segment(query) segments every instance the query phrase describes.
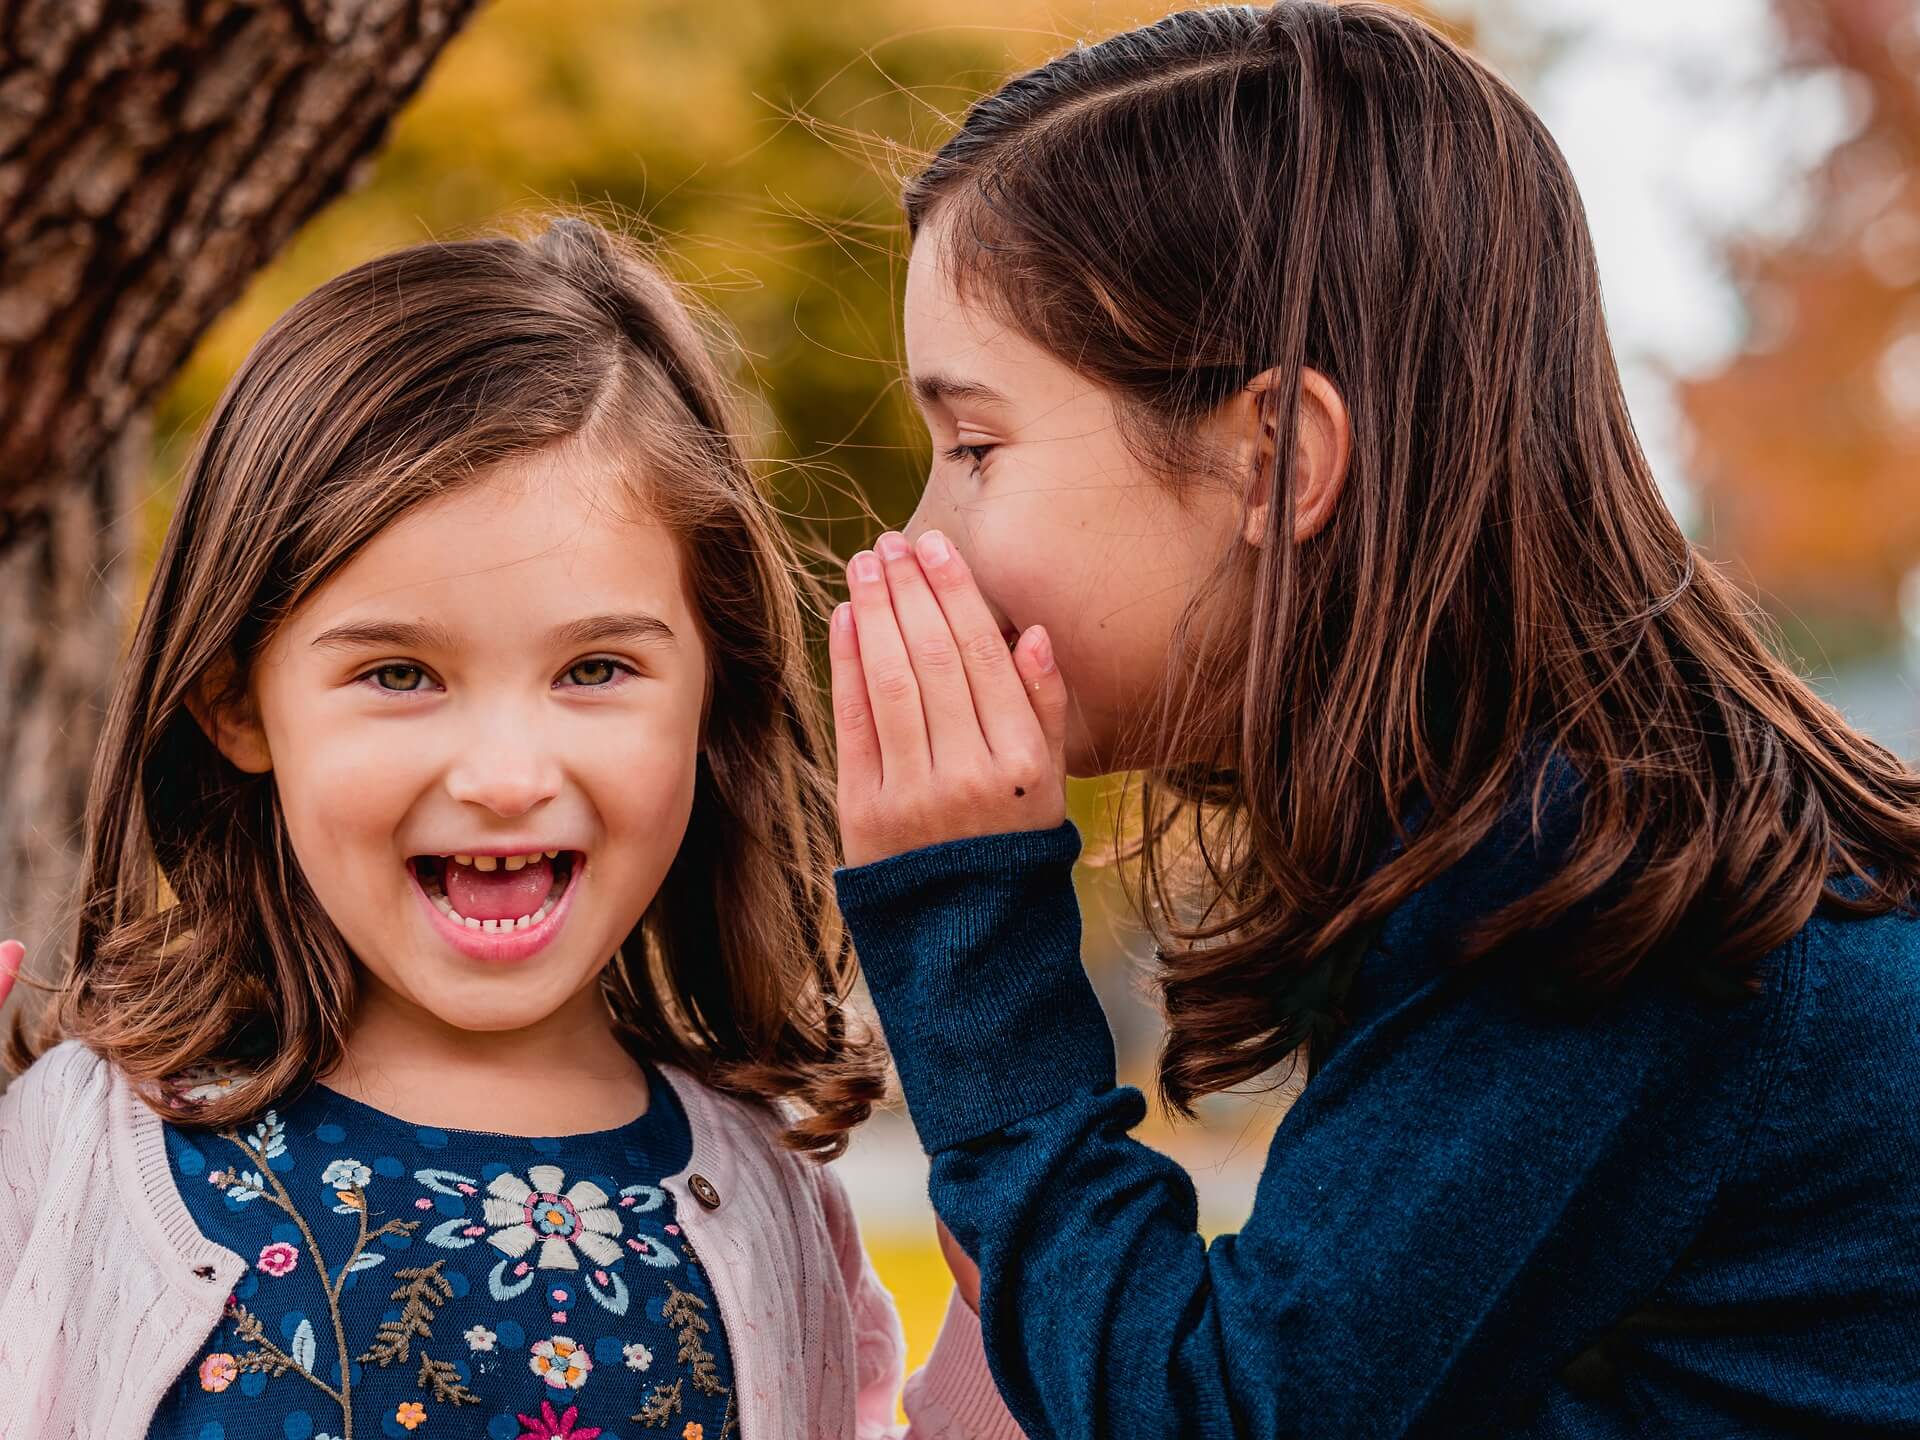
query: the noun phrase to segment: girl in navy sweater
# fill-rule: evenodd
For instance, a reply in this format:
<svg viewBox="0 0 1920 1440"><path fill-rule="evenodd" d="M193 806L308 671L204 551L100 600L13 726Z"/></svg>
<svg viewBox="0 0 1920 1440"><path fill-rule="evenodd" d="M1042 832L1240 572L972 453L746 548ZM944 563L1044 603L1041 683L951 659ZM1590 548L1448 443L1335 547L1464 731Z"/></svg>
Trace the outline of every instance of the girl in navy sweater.
<svg viewBox="0 0 1920 1440"><path fill-rule="evenodd" d="M908 190L907 361L936 452L914 524L855 558L833 632L846 912L932 1168L931 1193L976 1296L995 1379L1030 1436L1893 1435L1920 1431L1920 779L1815 697L1767 648L1735 590L1695 553L1662 503L1620 395L1588 231L1566 163L1510 88L1425 26L1382 5L1284 4L1194 11L1062 56L984 99ZM1110 1032L1080 967L1064 775L1133 775L1139 868L1168 1026L1158 1085L1169 1108L1308 1068L1308 1084L1278 1130L1246 1229L1204 1242L1188 1176L1129 1136L1145 1101L1116 1082Z"/></svg>

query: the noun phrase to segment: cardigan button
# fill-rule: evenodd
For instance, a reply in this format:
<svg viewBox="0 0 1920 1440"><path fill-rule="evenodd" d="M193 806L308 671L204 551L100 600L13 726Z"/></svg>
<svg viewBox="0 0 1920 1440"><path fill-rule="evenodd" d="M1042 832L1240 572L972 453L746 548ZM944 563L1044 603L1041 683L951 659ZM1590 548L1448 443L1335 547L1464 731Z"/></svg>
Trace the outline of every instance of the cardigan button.
<svg viewBox="0 0 1920 1440"><path fill-rule="evenodd" d="M689 1188L696 1199L706 1208L710 1210L717 1209L722 1201L717 1190L707 1178L695 1172L690 1176L688 1182Z"/></svg>

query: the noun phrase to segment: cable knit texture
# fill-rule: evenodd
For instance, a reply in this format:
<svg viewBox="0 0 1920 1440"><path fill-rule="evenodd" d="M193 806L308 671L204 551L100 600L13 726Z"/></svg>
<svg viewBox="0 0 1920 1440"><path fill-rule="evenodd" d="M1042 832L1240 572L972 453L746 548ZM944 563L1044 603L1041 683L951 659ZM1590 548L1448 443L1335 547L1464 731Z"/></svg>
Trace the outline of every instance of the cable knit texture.
<svg viewBox="0 0 1920 1440"><path fill-rule="evenodd" d="M121 1440L145 1434L160 1398L218 1324L228 1295L247 1268L241 1257L201 1235L169 1172L163 1123L107 1064L75 1041L53 1049L0 1095L0 1433ZM687 1170L664 1180L688 1237L704 1261L733 1346L742 1440L830 1437L876 1440L1017 1440L1021 1433L995 1393L973 1312L955 1299L926 1366L905 1384L906 1428L894 1424L905 1350L897 1312L867 1260L844 1187L831 1171L778 1145L779 1115L716 1093L676 1068L660 1066L686 1110L694 1141Z"/></svg>

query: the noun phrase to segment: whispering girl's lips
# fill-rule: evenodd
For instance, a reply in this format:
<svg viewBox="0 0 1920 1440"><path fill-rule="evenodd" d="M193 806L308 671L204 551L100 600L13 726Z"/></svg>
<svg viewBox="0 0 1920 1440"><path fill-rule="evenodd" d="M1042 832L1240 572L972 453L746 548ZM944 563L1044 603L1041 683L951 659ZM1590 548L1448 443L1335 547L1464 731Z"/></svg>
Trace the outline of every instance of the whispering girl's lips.
<svg viewBox="0 0 1920 1440"><path fill-rule="evenodd" d="M586 869L584 853L575 851L518 855L414 856L407 862L413 888L434 929L452 946L475 960L507 965L530 958L548 945L562 929ZM492 912L484 917L463 913L457 905Z"/></svg>

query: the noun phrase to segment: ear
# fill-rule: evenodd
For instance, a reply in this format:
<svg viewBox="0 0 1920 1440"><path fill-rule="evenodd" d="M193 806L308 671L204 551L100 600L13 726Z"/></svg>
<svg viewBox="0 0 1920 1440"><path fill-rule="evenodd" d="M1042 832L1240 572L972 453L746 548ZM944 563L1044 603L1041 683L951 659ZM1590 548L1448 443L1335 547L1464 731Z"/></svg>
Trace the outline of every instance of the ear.
<svg viewBox="0 0 1920 1440"><path fill-rule="evenodd" d="M1343 489L1350 458L1351 438L1348 412L1340 392L1324 374L1308 367L1300 370L1300 393L1295 426L1293 542L1303 543L1324 528ZM1276 368L1255 376L1235 402L1251 404L1258 420L1258 438L1247 457L1251 477L1242 524L1246 542L1257 547L1266 544L1277 446L1277 406L1271 398L1282 377Z"/></svg>
<svg viewBox="0 0 1920 1440"><path fill-rule="evenodd" d="M250 692L237 679L237 667L231 655L225 653L196 680L184 703L203 732L226 759L238 769L246 773L263 774L273 769L266 735Z"/></svg>

